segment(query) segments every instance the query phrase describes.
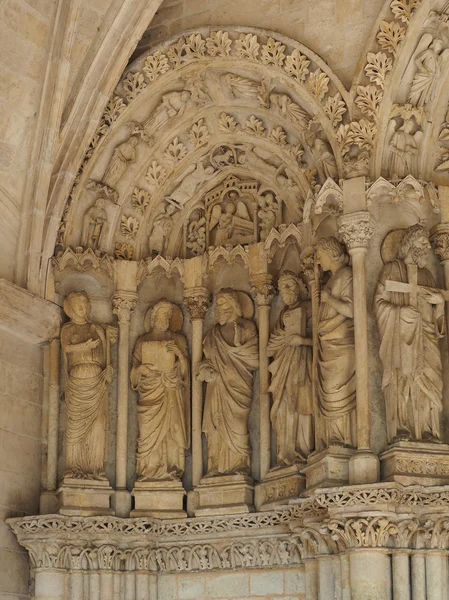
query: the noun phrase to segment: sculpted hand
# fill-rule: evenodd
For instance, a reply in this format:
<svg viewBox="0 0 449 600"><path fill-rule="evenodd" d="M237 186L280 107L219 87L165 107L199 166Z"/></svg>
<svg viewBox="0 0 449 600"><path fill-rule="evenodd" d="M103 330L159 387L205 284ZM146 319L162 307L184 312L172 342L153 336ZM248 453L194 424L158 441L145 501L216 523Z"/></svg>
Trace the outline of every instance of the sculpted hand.
<svg viewBox="0 0 449 600"><path fill-rule="evenodd" d="M180 349L175 342L168 342L166 346L166 347L168 351L173 353L179 357L182 354Z"/></svg>
<svg viewBox="0 0 449 600"><path fill-rule="evenodd" d="M113 368L111 365L107 365L104 372L105 374L105 379L108 384L109 384L112 382L113 372Z"/></svg>
<svg viewBox="0 0 449 600"><path fill-rule="evenodd" d="M91 338L85 342L86 349L93 349L97 347L100 343L100 340L98 339L94 340Z"/></svg>
<svg viewBox="0 0 449 600"><path fill-rule="evenodd" d="M443 304L445 301L443 296L441 293L429 290L424 288L425 289L421 289L419 293L420 293L429 304L435 304L433 305Z"/></svg>
<svg viewBox="0 0 449 600"><path fill-rule="evenodd" d="M300 346L305 344L305 340L304 339L301 335L297 334L292 334L292 335L286 337L287 344L290 346L296 346L294 347Z"/></svg>
<svg viewBox="0 0 449 600"><path fill-rule="evenodd" d="M321 302L323 303L327 303L331 297L331 295L329 291L327 289L323 289L321 292Z"/></svg>
<svg viewBox="0 0 449 600"><path fill-rule="evenodd" d="M214 368L212 364L208 361L204 361L197 366L195 376L200 381L207 382L211 382L217 379L217 373Z"/></svg>

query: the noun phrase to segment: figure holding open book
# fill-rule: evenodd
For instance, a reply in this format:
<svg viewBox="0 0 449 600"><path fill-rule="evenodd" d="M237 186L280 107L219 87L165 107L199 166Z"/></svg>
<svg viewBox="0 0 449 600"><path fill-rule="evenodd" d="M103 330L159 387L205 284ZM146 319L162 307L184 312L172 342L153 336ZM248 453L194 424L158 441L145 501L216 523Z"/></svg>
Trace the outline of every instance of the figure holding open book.
<svg viewBox="0 0 449 600"><path fill-rule="evenodd" d="M271 384L269 390L274 398L271 412L271 421L277 436L277 466L290 466L298 462L304 462L313 449L314 434L313 429L312 376L312 339L310 329L311 308L307 290L301 279L292 272L286 271L280 276L278 285L281 296L286 306L281 313L278 324L271 335L267 349L268 355L275 357L269 368L271 375Z"/></svg>
<svg viewBox="0 0 449 600"><path fill-rule="evenodd" d="M184 472L186 450L189 446L188 358L186 338L180 332L183 320L180 308L163 298L148 310L144 323L146 333L137 340L133 355L133 364L131 372L131 384L133 389L139 391L139 400L137 408L139 429L136 470L139 481L166 480L179 480Z"/></svg>

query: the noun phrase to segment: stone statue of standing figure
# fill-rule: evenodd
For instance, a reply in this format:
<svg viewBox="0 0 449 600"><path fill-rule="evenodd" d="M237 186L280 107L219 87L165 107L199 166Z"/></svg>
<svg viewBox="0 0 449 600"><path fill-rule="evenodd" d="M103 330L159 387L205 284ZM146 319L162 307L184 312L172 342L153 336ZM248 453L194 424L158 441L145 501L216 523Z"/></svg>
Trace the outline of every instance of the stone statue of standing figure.
<svg viewBox="0 0 449 600"><path fill-rule="evenodd" d="M105 468L107 447L108 403L108 386L111 382L113 373L109 358L110 330L91 322L89 316L91 305L86 292L71 292L64 301L64 310L71 320L62 327L61 337L65 378L66 429L65 433L66 449L66 478L106 480Z"/></svg>
<svg viewBox="0 0 449 600"><path fill-rule="evenodd" d="M183 320L182 313L178 306L162 298L146 314L144 326L146 333L137 340L133 355L131 372L130 376L132 388L140 393L137 409L139 428L136 471L139 481L179 480L184 472L185 460L185 452L190 445L189 392L189 376L187 342L181 331Z"/></svg>
<svg viewBox="0 0 449 600"><path fill-rule="evenodd" d="M426 268L428 252L430 248L429 233L422 225L416 224L405 230L395 230L386 236L382 249L383 258L387 260L381 272L374 299L374 307L380 335L380 356L383 369L382 388L385 396L387 420L387 436L390 443L401 440L416 440L437 441L440 437L440 424L443 386L440 350L438 341L445 333L444 308L444 297L436 288L435 281L430 271ZM396 251L391 251L391 245L397 245Z"/></svg>
<svg viewBox="0 0 449 600"><path fill-rule="evenodd" d="M330 277L321 292L317 329L318 345L317 351L318 379L317 384L320 416L316 435L318 450L332 446L355 447L356 423L355 419L356 399L355 360L353 310L353 274L345 248L335 237L328 237L319 241L316 247L317 262L324 272L330 272Z"/></svg>
<svg viewBox="0 0 449 600"><path fill-rule="evenodd" d="M223 288L216 296L216 323L208 332L204 341L204 353L206 360L199 364L196 376L202 381L207 382L206 394L203 417L203 431L207 437L208 457L208 477L223 474L248 474L250 465L250 449L248 426L248 418L251 404L253 388L253 371L258 367L258 338L256 326L252 320L254 309L252 301L246 293L229 288Z"/></svg>
<svg viewBox="0 0 449 600"><path fill-rule="evenodd" d="M271 421L277 437L277 466L289 466L299 462L304 462L313 449L314 443L313 417L312 376L312 340L310 328L311 308L307 290L301 279L291 271L286 271L279 277L278 288L285 305L278 323L270 338L267 349L268 355L275 357L269 368L271 375L271 384L269 390L274 398L271 410Z"/></svg>

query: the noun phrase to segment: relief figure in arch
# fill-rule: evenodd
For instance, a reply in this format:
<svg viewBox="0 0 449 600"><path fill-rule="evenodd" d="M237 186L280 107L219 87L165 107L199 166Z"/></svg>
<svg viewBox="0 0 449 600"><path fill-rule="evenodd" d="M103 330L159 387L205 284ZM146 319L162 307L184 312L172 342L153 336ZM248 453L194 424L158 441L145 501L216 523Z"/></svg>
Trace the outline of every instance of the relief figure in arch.
<svg viewBox="0 0 449 600"><path fill-rule="evenodd" d="M330 272L330 277L321 292L317 329L318 346L317 351L317 383L319 410L319 421L317 425L317 445L319 449L335 446L355 447L355 423L356 393L353 306L353 274L345 248L335 237L328 237L319 241L316 247L316 260L324 272Z"/></svg>
<svg viewBox="0 0 449 600"><path fill-rule="evenodd" d="M275 357L269 368L271 375L271 383L269 389L273 398L270 418L277 437L277 466L282 467L304 462L313 449L314 436L313 427L312 368L311 308L307 290L301 279L292 272L286 271L280 276L278 285L280 293L285 305L275 329L271 335L267 348L268 356Z"/></svg>
<svg viewBox="0 0 449 600"><path fill-rule="evenodd" d="M86 292L71 292L64 301L64 311L71 320L62 327L61 337L65 378L66 429L65 433L66 449L66 465L65 478L72 478L106 480L105 469L107 446L108 404L108 385L112 379L113 372L109 358L109 330L91 322L89 316L91 305Z"/></svg>
<svg viewBox="0 0 449 600"><path fill-rule="evenodd" d="M248 426L248 420L253 390L253 371L258 367L258 338L256 326L252 320L254 309L252 301L246 293L229 288L223 288L216 296L216 323L207 333L204 342L204 350L205 360L198 366L197 377L202 381L207 382L203 419L203 431L207 437L208 457L208 476L223 474L247 474L250 466L250 449Z"/></svg>
<svg viewBox="0 0 449 600"><path fill-rule="evenodd" d="M178 306L163 298L149 309L144 322L145 334L138 338L133 354L130 378L132 388L140 393L137 409L139 431L137 445L137 461L136 470L139 481L168 480L179 480L184 472L186 450L189 446L189 398L188 355L186 338L180 332L183 321L182 313Z"/></svg>
<svg viewBox="0 0 449 600"><path fill-rule="evenodd" d="M385 263L380 276L374 299L374 307L380 335L380 354L383 370L382 387L386 403L387 435L389 443L400 440L418 440L437 441L440 437L440 419L442 408L442 369L439 340L445 334L444 307L444 296L438 291L432 274L426 267L430 245L428 231L418 223L405 230L394 230L385 238L382 248L382 253Z"/></svg>

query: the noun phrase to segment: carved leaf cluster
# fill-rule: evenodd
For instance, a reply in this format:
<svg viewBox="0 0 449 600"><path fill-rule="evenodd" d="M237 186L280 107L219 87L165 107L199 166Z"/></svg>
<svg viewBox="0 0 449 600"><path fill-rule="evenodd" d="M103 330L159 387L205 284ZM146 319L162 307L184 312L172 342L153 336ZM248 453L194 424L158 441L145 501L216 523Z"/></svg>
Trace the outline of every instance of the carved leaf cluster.
<svg viewBox="0 0 449 600"><path fill-rule="evenodd" d="M365 72L370 81L378 85L379 87L384 88L387 73L392 70L392 59L382 52L375 53L368 53L367 58L367 63L365 66Z"/></svg>
<svg viewBox="0 0 449 600"><path fill-rule="evenodd" d="M255 115L251 115L249 119L246 122L244 126L244 130L248 132L253 133L257 135L261 135L261 136L265 134L265 128L261 120L257 119Z"/></svg>
<svg viewBox="0 0 449 600"><path fill-rule="evenodd" d="M256 61L259 55L260 45L256 35L250 33L246 34L241 33L238 39L235 43L237 54L240 58L245 58Z"/></svg>
<svg viewBox="0 0 449 600"><path fill-rule="evenodd" d="M393 0L390 6L395 18L400 20L405 23L409 23L413 12L421 5L421 0Z"/></svg>
<svg viewBox="0 0 449 600"><path fill-rule="evenodd" d="M329 82L329 77L323 72L319 68L317 70L311 73L306 83L307 87L310 91L318 100L322 100L326 94L328 90Z"/></svg>
<svg viewBox="0 0 449 600"><path fill-rule="evenodd" d="M115 258L122 260L132 260L134 251L132 245L128 243L116 243L115 248L114 254Z"/></svg>
<svg viewBox="0 0 449 600"><path fill-rule="evenodd" d="M276 41L271 37L269 37L266 44L262 46L261 57L261 62L266 65L271 65L279 67L282 67L285 57L285 45L278 41Z"/></svg>
<svg viewBox="0 0 449 600"><path fill-rule="evenodd" d="M128 102L132 102L147 86L144 75L141 73L132 73L128 73L123 82L123 87L125 92L125 96Z"/></svg>
<svg viewBox="0 0 449 600"><path fill-rule="evenodd" d="M208 142L210 138L210 134L207 126L203 118L196 123L192 126L189 132L188 138L190 143L196 148Z"/></svg>
<svg viewBox="0 0 449 600"><path fill-rule="evenodd" d="M136 236L139 229L140 224L138 219L134 217L130 216L122 215L121 218L120 229L122 234L129 238L134 239Z"/></svg>
<svg viewBox="0 0 449 600"><path fill-rule="evenodd" d="M306 78L309 73L309 69L310 61L306 56L300 53L298 49L294 49L291 55L287 56L285 62L285 71L300 82L304 82Z"/></svg>
<svg viewBox="0 0 449 600"><path fill-rule="evenodd" d="M148 206L150 201L150 194L147 190L136 187L134 187L132 198L132 205L134 209L143 214Z"/></svg>
<svg viewBox="0 0 449 600"><path fill-rule="evenodd" d="M170 68L167 56L158 50L154 54L150 55L146 58L145 63L143 70L145 74L149 81L154 81L160 76L167 72Z"/></svg>
<svg viewBox="0 0 449 600"><path fill-rule="evenodd" d="M380 25L380 30L377 35L377 39L381 47L395 56L399 43L405 38L405 27L401 26L396 20L389 23L384 20Z"/></svg>
<svg viewBox="0 0 449 600"><path fill-rule="evenodd" d="M341 96L339 92L333 96L327 97L324 107L324 111L327 116L335 129L340 124L342 120L344 115L347 111L346 105Z"/></svg>
<svg viewBox="0 0 449 600"><path fill-rule="evenodd" d="M166 150L164 154L165 158L170 161L174 162L178 162L182 160L187 154L187 149L185 145L180 141L176 136L173 141L169 145Z"/></svg>
<svg viewBox="0 0 449 600"><path fill-rule="evenodd" d="M369 85L365 87L363 86L357 86L357 96L355 101L356 105L360 108L361 112L370 116L375 117L377 116L378 109L383 96L383 91L378 89L373 85Z"/></svg>
<svg viewBox="0 0 449 600"><path fill-rule="evenodd" d="M210 56L219 56L224 57L230 55L231 49L232 41L230 40L228 32L224 32L220 30L220 31L211 33L209 38L207 38L206 43L207 51Z"/></svg>
<svg viewBox="0 0 449 600"><path fill-rule="evenodd" d="M281 126L277 126L270 131L269 138L271 139L277 144L282 147L286 145L287 143L287 135L285 131Z"/></svg>
<svg viewBox="0 0 449 600"><path fill-rule="evenodd" d="M145 179L151 184L155 185L159 185L163 183L167 178L167 173L163 166L158 164L157 161L153 161L146 174Z"/></svg>
<svg viewBox="0 0 449 600"><path fill-rule="evenodd" d="M233 116L222 112L218 120L218 129L227 132L232 133L237 130L238 125Z"/></svg>
<svg viewBox="0 0 449 600"><path fill-rule="evenodd" d="M356 145L363 150L370 150L372 147L376 133L376 128L375 124L365 119L361 119L360 121L354 121L349 124L340 126L337 132L337 139L341 147L342 154L346 154L349 150L352 144Z"/></svg>

